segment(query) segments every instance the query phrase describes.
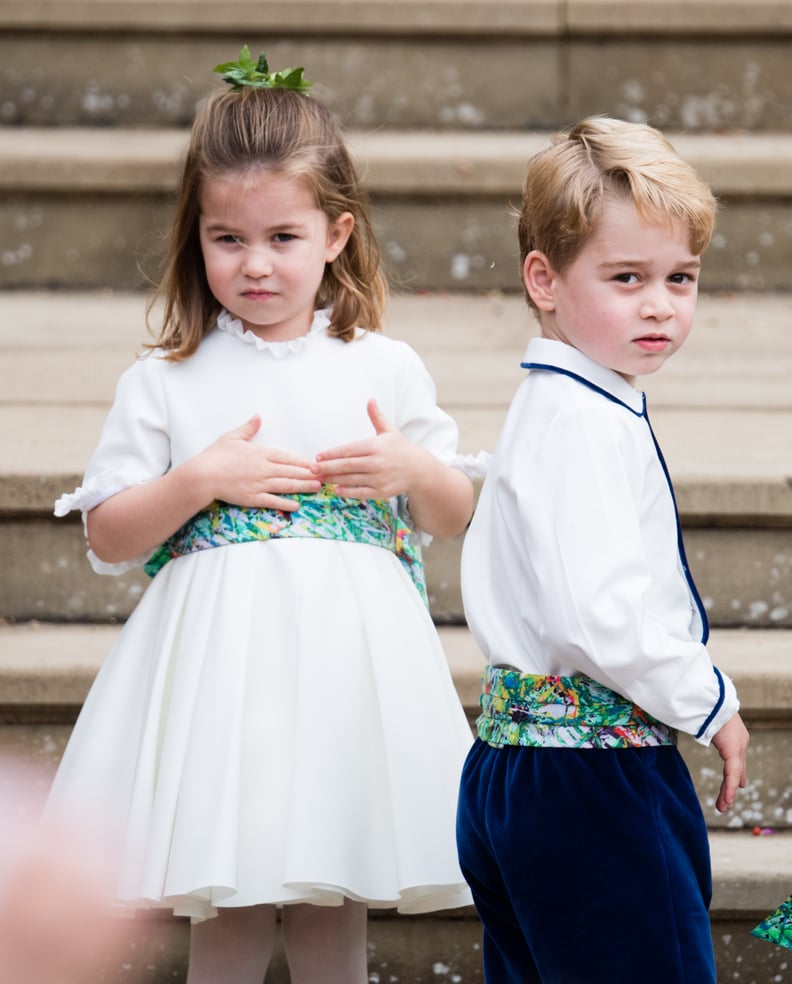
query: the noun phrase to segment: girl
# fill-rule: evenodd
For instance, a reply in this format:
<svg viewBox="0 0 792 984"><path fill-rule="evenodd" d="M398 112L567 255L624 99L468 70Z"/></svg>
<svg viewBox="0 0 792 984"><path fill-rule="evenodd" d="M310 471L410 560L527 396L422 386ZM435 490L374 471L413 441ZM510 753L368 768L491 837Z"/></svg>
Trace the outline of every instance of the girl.
<svg viewBox="0 0 792 984"><path fill-rule="evenodd" d="M58 771L49 806L57 815L101 822L118 840L116 897L131 906L162 905L193 918L188 984L261 984L272 952L279 906L293 984L364 984L367 906L423 912L470 902L457 864L453 833L457 781L471 737L422 594L419 535L457 535L472 513L472 485L456 454L457 428L435 404L433 384L417 355L406 344L377 335L386 290L358 179L333 116L289 72L268 75L263 56L255 69L244 51L229 89L208 98L194 121L162 284L164 323L157 346L124 374L82 487L58 500L55 512L83 511L94 569L115 574L142 562L155 578L98 675Z"/></svg>

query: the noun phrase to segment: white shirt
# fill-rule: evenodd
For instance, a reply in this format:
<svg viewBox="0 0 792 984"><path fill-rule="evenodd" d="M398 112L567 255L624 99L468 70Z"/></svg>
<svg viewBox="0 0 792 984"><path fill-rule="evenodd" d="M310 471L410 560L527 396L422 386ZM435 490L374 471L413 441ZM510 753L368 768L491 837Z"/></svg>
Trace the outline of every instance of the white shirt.
<svg viewBox="0 0 792 984"><path fill-rule="evenodd" d="M523 365L532 369L515 394L487 475L462 554L462 588L465 613L474 636L491 665L509 664L524 673L561 676L586 674L633 701L662 722L689 733L705 745L739 707L733 683L713 667L706 648L707 624L702 604L682 560L681 536L673 493L645 411L644 397L621 377L562 342L540 338L530 341Z"/></svg>
<svg viewBox="0 0 792 984"><path fill-rule="evenodd" d="M58 499L54 512L60 516L74 509L86 512L124 488L154 480L206 448L214 440L259 413L263 423L253 442L312 458L319 452L375 435L367 413L367 401L373 397L389 422L415 443L431 451L439 460L472 474L476 472L457 451L458 430L453 420L436 405L435 386L419 355L404 342L362 330L354 341L344 342L327 334L329 319L326 311L317 311L308 335L282 342L264 342L224 311L192 357L180 362L167 361L158 351L141 358L122 375L96 451L88 464L82 487ZM97 573L118 574L146 561L148 555L120 564L105 564L89 550L88 556Z"/></svg>

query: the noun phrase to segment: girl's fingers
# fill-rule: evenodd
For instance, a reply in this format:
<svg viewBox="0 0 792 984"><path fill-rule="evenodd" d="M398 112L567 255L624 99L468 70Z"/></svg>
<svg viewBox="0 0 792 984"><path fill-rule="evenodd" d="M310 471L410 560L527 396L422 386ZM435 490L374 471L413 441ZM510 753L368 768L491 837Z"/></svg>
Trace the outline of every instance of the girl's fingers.
<svg viewBox="0 0 792 984"><path fill-rule="evenodd" d="M346 459L337 459L330 461L321 461L311 467L312 474L326 478L338 478L343 480L348 484L355 484L359 482L366 482L375 471L370 461L358 457Z"/></svg>
<svg viewBox="0 0 792 984"><path fill-rule="evenodd" d="M270 471L267 479L277 480L286 479L313 482L317 480L315 474L310 467L300 466L283 466Z"/></svg>
<svg viewBox="0 0 792 984"><path fill-rule="evenodd" d="M266 480L262 485L261 494L283 494L310 493L318 491L321 486L321 482L317 479L313 478L305 479L297 479L280 476L276 478L272 477Z"/></svg>
<svg viewBox="0 0 792 984"><path fill-rule="evenodd" d="M271 463L297 467L305 471L310 471L311 467L313 463L310 459L277 449L265 449L267 459Z"/></svg>
<svg viewBox="0 0 792 984"><path fill-rule="evenodd" d="M377 448L376 438L362 440L332 448L319 453L316 457L317 462L337 461L347 459L361 458L371 455ZM382 413L375 399L370 399L367 404L368 415L377 436L397 431Z"/></svg>
<svg viewBox="0 0 792 984"><path fill-rule="evenodd" d="M351 471L344 471L330 472L320 471L321 478L325 483L347 488L354 487L360 487L373 488L375 484L379 484L377 476L371 472L361 471L357 472Z"/></svg>
<svg viewBox="0 0 792 984"><path fill-rule="evenodd" d="M372 398L367 402L367 411L371 422L374 427L377 434L380 434L394 431L395 429L381 411L376 400Z"/></svg>
<svg viewBox="0 0 792 984"><path fill-rule="evenodd" d="M341 485L337 484L335 487L336 494L344 498L369 499L379 499L384 497L378 490L366 485Z"/></svg>
<svg viewBox="0 0 792 984"><path fill-rule="evenodd" d="M283 498L273 494L265 493L261 493L255 505L257 508L266 509L275 509L281 511L289 512L296 511L301 504L293 499Z"/></svg>
<svg viewBox="0 0 792 984"><path fill-rule="evenodd" d="M320 463L323 468L332 462L334 466L340 466L346 462L358 460L364 458L372 453L374 449L371 441L364 441L341 446L321 452L316 457L316 462Z"/></svg>
<svg viewBox="0 0 792 984"><path fill-rule="evenodd" d="M248 504L256 508L273 509L290 512L297 510L301 504L296 499L283 497L304 493L314 493L320 490L321 485L317 480L298 482L282 481L270 482L267 491L263 490L255 494Z"/></svg>
<svg viewBox="0 0 792 984"><path fill-rule="evenodd" d="M224 435L226 438L249 441L259 430L261 426L261 420L260 416L256 414L238 427Z"/></svg>

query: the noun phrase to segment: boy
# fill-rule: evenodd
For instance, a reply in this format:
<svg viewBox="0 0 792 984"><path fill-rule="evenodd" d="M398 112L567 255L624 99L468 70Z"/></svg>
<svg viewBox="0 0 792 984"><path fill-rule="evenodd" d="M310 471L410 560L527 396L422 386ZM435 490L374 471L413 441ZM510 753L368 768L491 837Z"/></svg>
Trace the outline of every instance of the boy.
<svg viewBox="0 0 792 984"><path fill-rule="evenodd" d="M725 766L717 809L731 808L738 786L744 786L747 735L732 682L713 667L706 649L707 616L687 568L673 493L634 378L658 370L686 339L694 315L701 255L712 235L716 205L710 190L653 127L591 117L530 161L518 225L523 279L528 300L538 315L542 336L530 342L523 366L530 371L512 402L462 554L462 587L467 621L488 662L478 736L462 774L457 847L484 929L484 965L487 984L714 984L716 978L708 915L711 881L707 830L689 774L676 748L677 728L716 746Z"/></svg>

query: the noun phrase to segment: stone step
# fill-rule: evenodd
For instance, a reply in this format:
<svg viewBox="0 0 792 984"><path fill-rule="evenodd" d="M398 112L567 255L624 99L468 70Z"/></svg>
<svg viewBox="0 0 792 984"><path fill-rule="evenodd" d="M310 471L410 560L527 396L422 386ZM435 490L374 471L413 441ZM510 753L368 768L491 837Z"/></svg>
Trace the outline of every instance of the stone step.
<svg viewBox="0 0 792 984"><path fill-rule="evenodd" d="M722 770L717 753L681 736L681 744L711 829L751 829L755 827L792 830L792 777L787 766L792 758L792 662L789 658L792 636L790 630L714 630L709 646L714 662L735 681L741 700L742 713L752 734L749 785L739 792L735 811L721 816L713 809ZM14 759L29 767L35 785L23 788L24 798L33 803L44 794L88 689L120 629L117 625L70 625L32 622L0 626L0 761ZM440 626L439 631L458 693L472 725L477 715L483 658L466 626Z"/></svg>
<svg viewBox="0 0 792 984"><path fill-rule="evenodd" d="M547 128L595 112L656 121L660 125L694 131L718 129L785 130L792 128L792 82L787 68L792 19L787 0L673 0L663 5L622 0L286 0L268 0L265 14L254 0L57 0L0 0L0 60L3 91L0 120L11 125L182 125L190 118L196 101L217 82L211 68L234 57L245 40L255 54L265 49L272 66L305 65L321 96L354 127L507 129Z"/></svg>
<svg viewBox="0 0 792 984"><path fill-rule="evenodd" d="M167 228L186 136L184 129L5 128L0 134L0 287L138 288L156 276L163 233ZM518 200L527 158L548 144L549 134L537 131L488 133L394 131L351 131L350 138L372 197L373 213L390 276L399 289L519 290L516 238L510 208ZM792 134L670 134L678 149L713 186L723 204L702 280L705 289L787 290L792 259Z"/></svg>
<svg viewBox="0 0 792 984"><path fill-rule="evenodd" d="M792 874L792 837L754 838L744 835L716 834L711 837L714 890L710 915L719 981L736 981L749 984L788 983L789 951L750 936L751 929L786 897ZM411 984L481 984L483 977L481 965L481 928L473 908L421 916L402 916L374 911L369 917L369 981L373 984L401 981ZM96 974L80 980L80 984L149 984L153 981L184 984L190 933L187 920L141 913L127 923L115 950ZM281 948L277 948L265 984L288 984L290 979Z"/></svg>
<svg viewBox="0 0 792 984"><path fill-rule="evenodd" d="M792 459L792 338L788 330L792 301L787 295L703 295L696 327L684 350L656 376L645 378L653 422L674 477L690 562L715 626L792 626L792 494L787 463ZM88 567L80 522L51 518L54 498L79 484L118 377L144 341L144 297L134 294L0 293L0 443L5 450L0 463L0 518L7 563L0 567L1 617L101 621L127 617L145 586L143 574L98 578ZM510 396L522 375L518 364L535 323L519 296L468 296L416 294L392 297L388 311L389 332L410 342L424 357L437 382L440 403L459 421L463 451L493 448ZM458 570L461 539L432 543L426 557L434 616L441 622L462 622Z"/></svg>
<svg viewBox="0 0 792 984"><path fill-rule="evenodd" d="M714 884L711 918L720 978L759 982L784 980L784 952L750 937L750 929L788 894L792 878L792 789L786 764L789 760L788 738L792 733L792 669L788 661L789 632L745 631L715 632L711 648L717 663L736 680L743 702L743 713L752 732L749 786L740 796L731 825L743 830L710 829ZM77 711L118 626L0 625L0 767L6 815L10 812L22 826L34 822ZM480 981L480 928L473 910L403 918L389 913L373 913L370 922L370 980L422 982L448 977L457 982ZM184 981L188 935L187 922L143 912L125 926L119 946L100 974L80 984L142 984L146 981ZM440 632L460 697L471 717L475 716L482 659L465 628L442 628ZM717 763L690 755L688 744L683 745L711 827L724 825L711 809ZM266 981L270 984L284 984L288 979L282 954L278 953ZM764 828L760 836L753 835L752 828Z"/></svg>
<svg viewBox="0 0 792 984"><path fill-rule="evenodd" d="M0 591L4 617L17 620L36 619L101 622L123 620L129 616L145 589L149 578L137 571L114 577L99 577L92 572L85 557L86 546L78 516L64 520L14 516L5 518L2 525L3 552L7 562L0 571ZM712 627L792 627L792 527L691 526L685 532L688 559L706 607ZM457 623L464 619L459 581L461 538L435 542L424 554L429 596L433 615L439 623Z"/></svg>
<svg viewBox="0 0 792 984"><path fill-rule="evenodd" d="M746 834L712 833L710 840L713 868L713 901L710 913L719 982L730 980L753 984L789 981L789 951L751 937L750 930L787 896L792 875L792 834L754 838ZM401 916L387 912L372 912L369 919L369 981L373 984L402 981L412 984L434 984L447 981L457 984L479 984L483 979L481 964L481 928L473 908L420 916ZM114 934L114 944L96 972L80 977L80 984L149 984L153 981L180 984L185 980L190 928L187 920L141 912L132 920L124 920ZM281 949L277 949L265 984L288 984L289 976ZM102 924L91 926L94 946L103 929Z"/></svg>

